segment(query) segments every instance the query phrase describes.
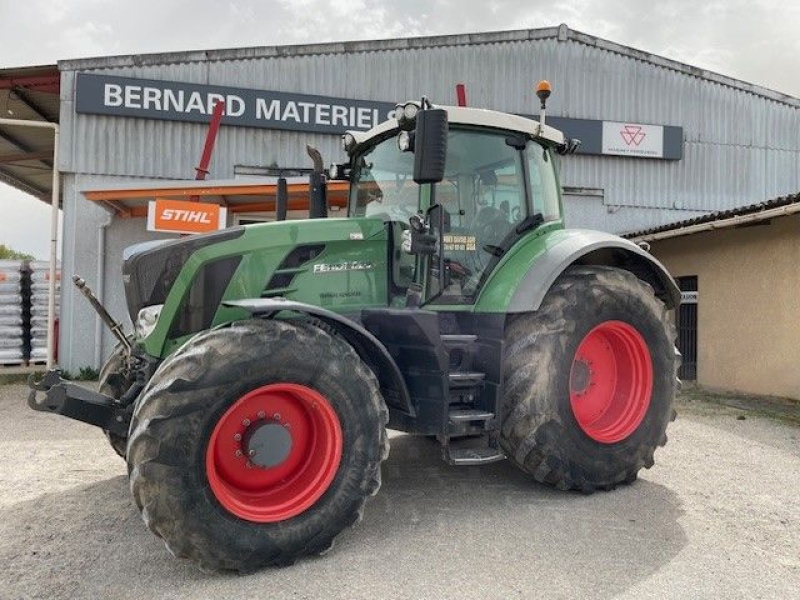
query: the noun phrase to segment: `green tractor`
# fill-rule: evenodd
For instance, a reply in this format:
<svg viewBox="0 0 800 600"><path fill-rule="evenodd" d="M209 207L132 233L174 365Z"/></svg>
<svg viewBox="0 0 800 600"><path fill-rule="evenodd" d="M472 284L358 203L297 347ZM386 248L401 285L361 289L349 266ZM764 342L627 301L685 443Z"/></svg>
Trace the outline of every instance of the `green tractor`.
<svg viewBox="0 0 800 600"><path fill-rule="evenodd" d="M351 182L347 218L328 218L319 159L311 178L311 219L234 227L213 233L132 247L124 254L123 277L134 334L126 337L81 282L77 282L121 340L102 372L99 394L62 380L56 370L31 385L30 407L100 426L127 463L133 497L146 523L175 556L193 559L203 568L249 571L268 565L283 565L330 549L337 534L360 519L365 501L380 488L381 463L390 452L386 428L434 438L450 465L481 465L506 458L540 483L588 494L634 481L642 467L650 468L673 412L678 358L669 310L678 306L680 293L666 269L638 245L607 233L564 229L557 165L579 144L544 123L544 99L550 91L543 87L541 121L475 108L433 106L426 100L398 105L395 117L367 132L349 132L342 137L349 162L331 167L327 177ZM285 211L285 197L278 196L278 215Z"/></svg>

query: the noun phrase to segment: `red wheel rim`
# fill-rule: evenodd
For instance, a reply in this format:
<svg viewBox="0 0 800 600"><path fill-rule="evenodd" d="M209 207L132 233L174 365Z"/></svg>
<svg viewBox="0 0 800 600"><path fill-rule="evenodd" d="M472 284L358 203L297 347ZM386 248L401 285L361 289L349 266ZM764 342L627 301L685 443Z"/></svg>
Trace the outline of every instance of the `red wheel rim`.
<svg viewBox="0 0 800 600"><path fill-rule="evenodd" d="M607 444L619 442L629 437L640 425L649 407L653 384L653 368L648 346L640 333L629 324L619 321L606 321L592 329L579 344L570 371L570 400L572 411L582 431L593 440Z"/></svg>
<svg viewBox="0 0 800 600"><path fill-rule="evenodd" d="M342 456L343 435L337 414L327 400L314 390L299 384L279 383L260 387L243 396L227 409L214 427L206 454L206 472L210 487L216 498L225 509L242 519L263 523L278 522L294 517L312 506L328 489L338 469Z"/></svg>

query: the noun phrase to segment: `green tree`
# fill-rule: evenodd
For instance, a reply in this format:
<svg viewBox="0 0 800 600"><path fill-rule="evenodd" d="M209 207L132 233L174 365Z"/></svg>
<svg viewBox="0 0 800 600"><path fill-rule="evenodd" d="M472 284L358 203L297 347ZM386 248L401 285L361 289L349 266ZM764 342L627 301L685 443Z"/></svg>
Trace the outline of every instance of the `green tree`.
<svg viewBox="0 0 800 600"><path fill-rule="evenodd" d="M3 244L0 244L0 259L31 260L35 259L32 255L16 251L10 248Z"/></svg>

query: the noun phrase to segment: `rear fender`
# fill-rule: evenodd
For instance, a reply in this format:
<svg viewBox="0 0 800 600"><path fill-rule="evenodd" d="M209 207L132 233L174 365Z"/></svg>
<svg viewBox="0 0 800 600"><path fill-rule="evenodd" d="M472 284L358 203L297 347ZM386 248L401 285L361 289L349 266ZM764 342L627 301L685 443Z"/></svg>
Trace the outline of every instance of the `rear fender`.
<svg viewBox="0 0 800 600"><path fill-rule="evenodd" d="M359 324L331 311L313 305L277 298L254 298L249 299L226 301L222 303L227 306L245 309L255 317L267 319L275 317L278 313L286 311L305 314L320 320L335 331L351 345L359 356L372 370L379 382L381 391L388 405L404 412L413 417L415 413L408 390L400 370L384 345L373 335Z"/></svg>
<svg viewBox="0 0 800 600"><path fill-rule="evenodd" d="M534 261L512 296L507 308L508 313L530 312L539 308L547 292L559 276L571 265L602 265L616 267L627 270L652 286L657 297L662 300L669 309L675 309L680 303L680 290L666 268L655 258L633 242L608 233L585 230L566 230L569 234Z"/></svg>

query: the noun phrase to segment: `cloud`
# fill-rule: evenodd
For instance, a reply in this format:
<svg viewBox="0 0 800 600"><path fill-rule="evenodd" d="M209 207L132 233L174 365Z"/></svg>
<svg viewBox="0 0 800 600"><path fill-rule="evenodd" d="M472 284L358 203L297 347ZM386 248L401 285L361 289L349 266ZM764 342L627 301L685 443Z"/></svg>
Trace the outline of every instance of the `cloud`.
<svg viewBox="0 0 800 600"><path fill-rule="evenodd" d="M795 31L800 18L800 4L777 0L675 0L653 3L636 0L564 0L554 3L507 0L412 0L385 2L361 0L276 0L220 3L216 0L138 0L134 10L120 10L118 3L107 0L31 0L0 3L0 37L5 44L0 66L52 63L60 59L86 56L355 40L555 26L565 21L573 29L785 92L800 97L800 40Z"/></svg>
<svg viewBox="0 0 800 600"><path fill-rule="evenodd" d="M50 222L51 216L50 205L1 183L0 185L0 243L20 252L30 254L41 260L49 259Z"/></svg>

